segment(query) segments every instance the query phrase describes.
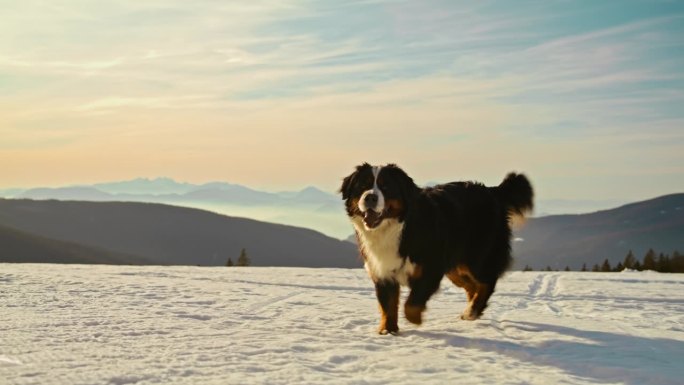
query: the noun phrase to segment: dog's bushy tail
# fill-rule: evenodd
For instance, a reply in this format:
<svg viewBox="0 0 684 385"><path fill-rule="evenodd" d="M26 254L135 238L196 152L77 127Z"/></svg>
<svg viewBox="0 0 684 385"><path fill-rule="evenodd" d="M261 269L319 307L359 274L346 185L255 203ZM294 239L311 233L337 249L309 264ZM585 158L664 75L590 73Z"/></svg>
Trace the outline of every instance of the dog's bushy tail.
<svg viewBox="0 0 684 385"><path fill-rule="evenodd" d="M512 172L507 175L503 181L498 187L498 192L500 198L511 214L523 216L528 212L532 211L533 207L533 200L534 196L533 189L531 184L525 175Z"/></svg>

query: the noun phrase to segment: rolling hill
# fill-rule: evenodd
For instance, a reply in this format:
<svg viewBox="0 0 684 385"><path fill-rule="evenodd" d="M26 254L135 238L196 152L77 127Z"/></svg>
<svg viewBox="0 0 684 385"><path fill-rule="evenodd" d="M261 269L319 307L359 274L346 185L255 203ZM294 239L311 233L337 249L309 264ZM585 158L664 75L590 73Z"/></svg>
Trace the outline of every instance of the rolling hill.
<svg viewBox="0 0 684 385"><path fill-rule="evenodd" d="M32 235L104 250L111 253L137 255L155 264L204 265L224 265L229 257L236 259L242 248L246 248L254 266L357 267L361 266L355 245L326 236L313 230L221 215L201 210L158 204L123 202L46 201L0 199L0 225L21 231Z"/></svg>
<svg viewBox="0 0 684 385"><path fill-rule="evenodd" d="M70 242L59 241L26 233L9 227L0 226L0 262L20 263L66 263L89 264L128 264L133 265L150 264L151 262L143 258L81 245Z"/></svg>
<svg viewBox="0 0 684 385"><path fill-rule="evenodd" d="M128 264L133 263L199 265L223 265L229 257L236 258L244 247L256 266L357 267L361 266L355 246L308 229L216 214L208 211L157 204L126 202L43 201L0 199L0 240L4 250L14 250L15 260L35 261L41 249L47 259L39 261ZM674 194L588 214L548 216L528 219L525 225L514 232L513 248L515 257L514 269L522 269L526 264L538 269L550 266L555 269L563 269L566 265L577 271L585 262L589 267L608 258L613 265L622 260L630 249L640 259L650 247L659 252L684 251L684 194Z"/></svg>
<svg viewBox="0 0 684 385"><path fill-rule="evenodd" d="M626 205L613 209L578 215L557 215L528 219L524 226L515 232L516 241L513 245L515 260L514 268L519 269L527 265L537 269L549 266L556 269L561 269L567 266L577 271L585 262L589 267L608 258L612 265L623 259L630 249L640 260L649 248L668 253L674 250L684 250L684 194L680 193Z"/></svg>

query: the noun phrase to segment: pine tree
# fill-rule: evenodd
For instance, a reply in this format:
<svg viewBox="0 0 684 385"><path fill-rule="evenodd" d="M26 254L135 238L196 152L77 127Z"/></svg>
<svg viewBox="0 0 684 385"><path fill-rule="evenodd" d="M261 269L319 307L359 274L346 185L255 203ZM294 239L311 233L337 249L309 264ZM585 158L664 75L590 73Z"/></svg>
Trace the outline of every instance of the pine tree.
<svg viewBox="0 0 684 385"><path fill-rule="evenodd" d="M637 260L636 259L633 253L630 249L624 260L623 264L624 268L630 269L634 269L634 266Z"/></svg>
<svg viewBox="0 0 684 385"><path fill-rule="evenodd" d="M605 259L602 265L601 266L601 271L604 272L610 272L611 270L611 266L608 260L609 259Z"/></svg>
<svg viewBox="0 0 684 385"><path fill-rule="evenodd" d="M622 263L620 262L618 262L618 263L614 269L615 272L620 272L624 270L625 269Z"/></svg>
<svg viewBox="0 0 684 385"><path fill-rule="evenodd" d="M233 259L229 257L226 265L227 267L231 267L235 265L234 264L232 260Z"/></svg>
<svg viewBox="0 0 684 385"><path fill-rule="evenodd" d="M571 271L569 266L566 266L564 270L564 271L569 272L567 271Z"/></svg>
<svg viewBox="0 0 684 385"><path fill-rule="evenodd" d="M599 272L600 270L600 268L598 264L594 264L592 268L592 272Z"/></svg>
<svg viewBox="0 0 684 385"><path fill-rule="evenodd" d="M583 272L589 271L587 269L586 263L583 263L581 270Z"/></svg>
<svg viewBox="0 0 684 385"><path fill-rule="evenodd" d="M669 262L669 257L661 253L658 258L658 259L656 263L656 271L661 272L666 272L668 268Z"/></svg>
<svg viewBox="0 0 684 385"><path fill-rule="evenodd" d="M530 265L525 265L524 269L522 270L525 271L533 271L532 267L528 266Z"/></svg>
<svg viewBox="0 0 684 385"><path fill-rule="evenodd" d="M251 260L250 259L247 255L246 250L247 249L243 248L237 261L237 266L248 266L251 264Z"/></svg>
<svg viewBox="0 0 684 385"><path fill-rule="evenodd" d="M656 266L656 253L652 250L654 249L649 249L645 256L644 257L642 267L643 270L655 270Z"/></svg>
<svg viewBox="0 0 684 385"><path fill-rule="evenodd" d="M675 250L672 254L672 256L670 260L670 267L672 272L677 273L684 273L684 255L679 254L679 251Z"/></svg>

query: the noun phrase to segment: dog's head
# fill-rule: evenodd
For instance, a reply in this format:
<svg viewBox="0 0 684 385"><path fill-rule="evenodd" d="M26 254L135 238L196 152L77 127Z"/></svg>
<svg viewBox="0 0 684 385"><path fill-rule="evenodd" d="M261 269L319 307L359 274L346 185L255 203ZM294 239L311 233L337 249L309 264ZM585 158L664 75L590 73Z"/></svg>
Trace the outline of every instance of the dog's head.
<svg viewBox="0 0 684 385"><path fill-rule="evenodd" d="M410 177L396 165L390 164L383 166L371 166L368 162L356 167L355 171L344 179L340 191L345 202L347 213L352 220L356 217L361 219L366 230L370 231L380 226L385 219L394 218L403 221L411 203L417 193L418 188Z"/></svg>

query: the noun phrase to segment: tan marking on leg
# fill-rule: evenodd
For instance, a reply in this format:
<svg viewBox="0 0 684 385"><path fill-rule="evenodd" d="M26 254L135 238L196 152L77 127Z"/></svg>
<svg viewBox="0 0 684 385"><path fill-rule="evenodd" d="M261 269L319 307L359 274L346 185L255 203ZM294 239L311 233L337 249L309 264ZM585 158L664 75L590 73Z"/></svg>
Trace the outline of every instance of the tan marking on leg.
<svg viewBox="0 0 684 385"><path fill-rule="evenodd" d="M487 286L479 282L472 274L469 268L465 265L457 265L457 267L448 273L447 276L455 285L465 289L468 301L468 304L460 317L465 320L474 320L478 318L479 314L474 314L473 309L477 303L478 297L482 297L487 290Z"/></svg>
<svg viewBox="0 0 684 385"><path fill-rule="evenodd" d="M420 306L405 304L405 315L408 321L419 326L422 322L422 313L425 309L425 306Z"/></svg>
<svg viewBox="0 0 684 385"><path fill-rule="evenodd" d="M485 307L485 303L488 299L489 285L481 283L477 283L477 290L473 298L468 307L469 312L464 312L464 316L463 319L470 320L476 320L481 316L483 308Z"/></svg>
<svg viewBox="0 0 684 385"><path fill-rule="evenodd" d="M379 307L381 315L380 326L379 324L378 333L381 334L386 334L390 333L394 334L398 332L398 316L399 294L399 289L397 289L396 295L393 295L388 305L389 308L387 314L383 309L381 305Z"/></svg>
<svg viewBox="0 0 684 385"><path fill-rule="evenodd" d="M472 276L469 269L466 267L461 267L464 265L459 265L457 268L447 273L447 277L457 286L463 288L466 292L468 302L471 302L473 297L477 290L477 282Z"/></svg>

